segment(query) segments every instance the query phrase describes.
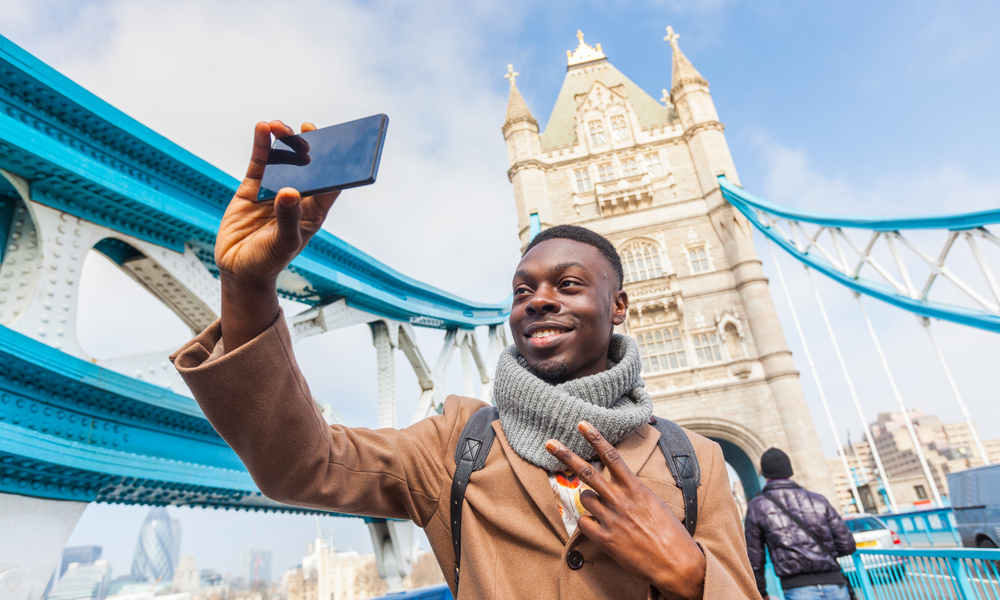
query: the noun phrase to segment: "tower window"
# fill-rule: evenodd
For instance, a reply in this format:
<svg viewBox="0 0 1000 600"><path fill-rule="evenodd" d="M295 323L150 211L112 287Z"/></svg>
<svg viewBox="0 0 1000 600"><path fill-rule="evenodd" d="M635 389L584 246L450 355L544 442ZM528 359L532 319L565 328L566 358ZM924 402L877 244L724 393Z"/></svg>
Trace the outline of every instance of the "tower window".
<svg viewBox="0 0 1000 600"><path fill-rule="evenodd" d="M612 137L616 141L620 141L628 138L629 134L625 118L623 115L611 116Z"/></svg>
<svg viewBox="0 0 1000 600"><path fill-rule="evenodd" d="M647 170L652 176L662 176L664 172L660 157L658 153L650 154L644 156Z"/></svg>
<svg viewBox="0 0 1000 600"><path fill-rule="evenodd" d="M923 500L928 498L927 494L923 485L919 485L914 486L914 490L916 494L918 499Z"/></svg>
<svg viewBox="0 0 1000 600"><path fill-rule="evenodd" d="M601 146L606 144L607 142L606 136L603 124L600 120L595 120L588 123L591 139L591 144L594 146Z"/></svg>
<svg viewBox="0 0 1000 600"><path fill-rule="evenodd" d="M624 279L625 283L631 283L661 277L662 273L660 255L656 248L649 244L633 244L620 252L625 273Z"/></svg>
<svg viewBox="0 0 1000 600"><path fill-rule="evenodd" d="M597 166L598 170L599 180L601 182L606 182L611 181L616 179L612 165L609 162L604 164L600 164Z"/></svg>
<svg viewBox="0 0 1000 600"><path fill-rule="evenodd" d="M709 271L710 269L709 259L704 246L699 246L694 248L690 248L688 252L692 273L699 273Z"/></svg>
<svg viewBox="0 0 1000 600"><path fill-rule="evenodd" d="M718 362L722 360L720 349L718 342L718 338L715 332L708 332L710 333L697 334L693 336L694 346L699 364L706 364L714 362Z"/></svg>
<svg viewBox="0 0 1000 600"><path fill-rule="evenodd" d="M592 186L589 169L583 169L575 170L576 183L578 192L586 192L592 190Z"/></svg>
<svg viewBox="0 0 1000 600"><path fill-rule="evenodd" d="M637 333L637 340L644 370L648 372L657 372L687 367L687 363L682 339L677 326Z"/></svg>
<svg viewBox="0 0 1000 600"><path fill-rule="evenodd" d="M639 174L639 171L637 163L635 159L626 159L621 162L624 177L631 177Z"/></svg>

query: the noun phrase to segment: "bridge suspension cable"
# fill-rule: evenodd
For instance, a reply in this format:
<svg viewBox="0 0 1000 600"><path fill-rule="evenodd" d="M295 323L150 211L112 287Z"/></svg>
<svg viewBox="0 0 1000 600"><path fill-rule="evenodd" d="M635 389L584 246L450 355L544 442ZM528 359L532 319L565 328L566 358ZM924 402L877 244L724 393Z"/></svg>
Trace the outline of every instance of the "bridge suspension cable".
<svg viewBox="0 0 1000 600"><path fill-rule="evenodd" d="M857 512L863 512L863 506L857 486L843 450L834 420L828 404L827 399L807 342L802 329L789 291L783 273L772 245L768 243L778 277L787 302L808 363L819 393L820 398L830 426L847 481L856 503Z"/></svg>
<svg viewBox="0 0 1000 600"><path fill-rule="evenodd" d="M939 217L879 218L841 217L787 209L757 198L720 175L718 179L723 196L758 229L793 257L856 292L876 298L926 318L936 318L1000 333L1000 285L979 244L980 239L1000 249L1000 239L988 229L1000 222L1000 209ZM977 288L967 274L957 272L945 264L955 254L958 238L963 239L982 276ZM919 231L944 233L944 239L936 252L926 251L918 243ZM895 268L895 273L875 255L887 251ZM845 230L860 232L868 238L862 241L847 234ZM938 283L942 278L955 286L950 290L941 288ZM932 290L941 297L940 301L930 298Z"/></svg>
<svg viewBox="0 0 1000 600"><path fill-rule="evenodd" d="M913 427L912 420L908 417L908 413L900 391L897 385L871 321L862 301L860 294L856 294L857 300L873 343L887 377L894 396L914 446L922 469L932 491L936 506L942 507L943 505L938 487L932 475L919 439Z"/></svg>
<svg viewBox="0 0 1000 600"><path fill-rule="evenodd" d="M929 337L932 345L945 373L957 402L975 443L978 451L985 465L992 464L977 429L973 423L969 412L942 352L932 332L930 319L922 318L922 324Z"/></svg>
<svg viewBox="0 0 1000 600"><path fill-rule="evenodd" d="M849 372L820 293L810 270L807 266L806 271L823 319L829 335L849 391L851 396L876 465L878 472L878 478L882 481L892 512L897 512L897 504L882 463L880 453L872 437L868 423L863 411L851 376ZM923 452L919 445L919 440L913 440L919 452ZM774 251L772 246L772 256Z"/></svg>

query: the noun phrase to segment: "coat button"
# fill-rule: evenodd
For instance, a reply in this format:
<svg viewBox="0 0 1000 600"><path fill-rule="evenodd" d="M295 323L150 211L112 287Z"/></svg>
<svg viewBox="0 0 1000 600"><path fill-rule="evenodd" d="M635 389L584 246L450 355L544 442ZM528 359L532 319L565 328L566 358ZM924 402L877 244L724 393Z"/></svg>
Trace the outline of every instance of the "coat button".
<svg viewBox="0 0 1000 600"><path fill-rule="evenodd" d="M570 569L574 570L578 570L582 567L584 563L584 559L581 553L577 550L573 550L568 553L567 558L567 563Z"/></svg>

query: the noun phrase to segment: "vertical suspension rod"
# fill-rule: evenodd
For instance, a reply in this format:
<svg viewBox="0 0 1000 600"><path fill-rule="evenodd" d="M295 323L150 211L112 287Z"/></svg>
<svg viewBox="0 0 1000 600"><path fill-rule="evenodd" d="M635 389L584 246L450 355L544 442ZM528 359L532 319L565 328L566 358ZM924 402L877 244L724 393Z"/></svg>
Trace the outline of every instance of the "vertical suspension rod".
<svg viewBox="0 0 1000 600"><path fill-rule="evenodd" d="M960 393L956 382L953 377L950 369L941 350L936 341L931 329L931 324L929 318L922 318L922 323L925 329L942 366L958 404L961 412L966 422L975 443L976 447L982 458L985 465L991 464L987 453L979 435L973 423L969 412Z"/></svg>
<svg viewBox="0 0 1000 600"><path fill-rule="evenodd" d="M856 294L857 300L873 343L884 369L896 401L901 412L919 461L933 493L937 508L943 507L938 487L932 475L919 439L916 434L897 385L874 329L860 296ZM888 482L888 473L885 478Z"/></svg>
<svg viewBox="0 0 1000 600"><path fill-rule="evenodd" d="M855 481L848 464L827 400L825 393L802 329L790 294L772 244L768 241L768 245L783 292L788 303L796 330L802 343L804 352L818 390L821 401L832 432L847 480L856 504L857 513L863 512L863 505Z"/></svg>
<svg viewBox="0 0 1000 600"><path fill-rule="evenodd" d="M849 391L864 431L879 473L879 477L883 482L890 505L891 512L897 512L897 505L882 464L880 455L872 437L852 379L849 373L833 328L821 296L812 274L812 270L806 267L806 271L823 319L829 335ZM860 460L858 467L862 467Z"/></svg>

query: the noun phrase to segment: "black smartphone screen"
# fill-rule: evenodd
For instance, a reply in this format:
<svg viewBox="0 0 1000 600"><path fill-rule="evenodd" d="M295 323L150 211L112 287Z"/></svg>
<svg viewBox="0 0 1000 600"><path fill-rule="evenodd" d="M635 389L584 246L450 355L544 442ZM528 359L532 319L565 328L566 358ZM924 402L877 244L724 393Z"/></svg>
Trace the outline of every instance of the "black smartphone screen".
<svg viewBox="0 0 1000 600"><path fill-rule="evenodd" d="M279 189L291 186L305 196L375 183L389 118L384 113L373 116L283 138L279 138L274 141L262 179L257 201L274 200Z"/></svg>

